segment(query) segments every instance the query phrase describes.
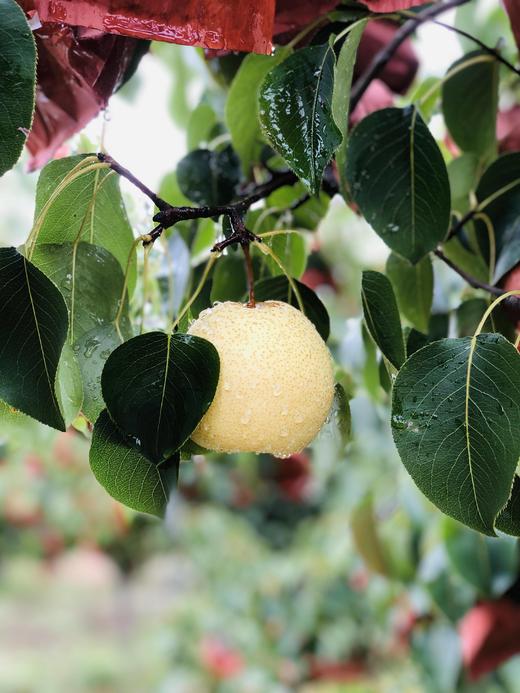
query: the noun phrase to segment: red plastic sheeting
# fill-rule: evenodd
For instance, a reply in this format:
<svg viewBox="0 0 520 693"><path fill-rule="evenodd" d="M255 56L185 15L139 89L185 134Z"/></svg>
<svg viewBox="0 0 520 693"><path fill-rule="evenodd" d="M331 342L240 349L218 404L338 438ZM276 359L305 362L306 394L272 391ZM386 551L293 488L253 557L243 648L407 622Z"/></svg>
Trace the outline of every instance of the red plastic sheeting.
<svg viewBox="0 0 520 693"><path fill-rule="evenodd" d="M504 4L507 12L509 16L512 29L517 45L520 50L520 4L518 0L504 0Z"/></svg>
<svg viewBox="0 0 520 693"><path fill-rule="evenodd" d="M148 0L144 2L137 0L36 0L35 4L42 22L60 22L70 25L87 27L108 33L204 47L219 50L223 49L270 54L275 10L275 0L187 0L182 1Z"/></svg>
<svg viewBox="0 0 520 693"><path fill-rule="evenodd" d="M426 4L429 0L363 0L363 2L372 12L391 12L403 10L413 7ZM511 0L512 2L517 0Z"/></svg>

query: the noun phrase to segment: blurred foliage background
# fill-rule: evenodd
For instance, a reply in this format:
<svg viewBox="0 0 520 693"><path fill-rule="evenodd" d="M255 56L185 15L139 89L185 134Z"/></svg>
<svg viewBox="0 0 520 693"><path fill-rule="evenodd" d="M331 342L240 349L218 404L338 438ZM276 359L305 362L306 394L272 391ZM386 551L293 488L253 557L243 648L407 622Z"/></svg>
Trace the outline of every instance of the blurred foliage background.
<svg viewBox="0 0 520 693"><path fill-rule="evenodd" d="M388 253L379 238L339 198L334 198L317 230L304 233L307 264L304 280L317 289L332 318L331 348L342 369L338 376L351 396L353 442L345 449L327 425L309 451L282 462L266 456L197 456L181 465L179 492L171 500L165 524L127 510L109 498L95 480L88 467L86 433L75 429L60 435L24 417L3 418L0 433L0 691L50 693L60 691L190 693L351 693L436 692L517 693L520 677L520 659L511 659L492 674L471 683L463 673L457 623L478 600L496 598L510 588L518 578L518 549L512 538L488 539L440 515L415 488L398 459L388 427L389 397L381 384L379 356L361 326L359 289L361 269L383 267ZM199 50L155 44L135 77L114 97L109 111L70 144L70 152L96 150L103 135L107 149L168 198L182 204L172 172L176 162L188 149L223 135L224 86L232 61L215 60L205 65ZM21 242L30 229L36 176L24 174L24 161L1 181L0 243ZM183 296L191 269L203 260L216 235L212 223L199 225L191 259L181 228L166 241L173 257L174 296ZM460 303L461 282L442 266L435 266L437 291L431 328L448 331ZM484 1L471 17L471 30L491 44L504 16L483 11ZM124 184L125 197L136 233L147 231L151 209ZM154 328L154 301L162 300L160 284L149 287L145 327ZM443 72L432 55L413 88ZM152 122L136 143L135 129L153 110ZM456 38L443 34L448 53L461 54ZM141 311L143 286L135 293L134 310ZM165 257L150 256L160 274ZM313 229L311 208L306 223ZM424 35L422 51L432 38Z"/></svg>

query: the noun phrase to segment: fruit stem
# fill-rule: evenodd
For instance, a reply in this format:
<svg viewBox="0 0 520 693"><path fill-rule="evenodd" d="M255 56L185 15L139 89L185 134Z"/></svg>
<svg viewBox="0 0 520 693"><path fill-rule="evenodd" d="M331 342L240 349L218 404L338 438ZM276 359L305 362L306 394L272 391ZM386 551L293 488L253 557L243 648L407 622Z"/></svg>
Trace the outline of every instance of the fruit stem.
<svg viewBox="0 0 520 693"><path fill-rule="evenodd" d="M249 243L242 243L242 248L244 253L245 259L248 286L249 294L249 300L246 306L253 309L256 305L254 287L254 275L251 256L249 248Z"/></svg>

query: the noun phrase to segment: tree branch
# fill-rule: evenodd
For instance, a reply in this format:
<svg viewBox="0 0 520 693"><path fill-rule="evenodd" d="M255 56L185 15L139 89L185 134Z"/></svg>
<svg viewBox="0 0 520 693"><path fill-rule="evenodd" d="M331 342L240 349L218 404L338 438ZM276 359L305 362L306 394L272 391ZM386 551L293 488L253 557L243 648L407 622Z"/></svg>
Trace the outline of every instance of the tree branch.
<svg viewBox="0 0 520 693"><path fill-rule="evenodd" d="M471 286L476 289L481 289L495 296L499 296L505 293L504 290L496 286L491 285L481 281L467 273L450 260L440 249L435 249L434 254L458 274Z"/></svg>
<svg viewBox="0 0 520 693"><path fill-rule="evenodd" d="M350 108L350 112L353 112L358 103L372 81L376 78L391 59L405 40L422 24L451 9L467 3L471 0L447 0L444 2L438 2L419 13L413 18L406 22L396 33L391 41L379 52L375 56L368 68L359 78L353 86L351 91Z"/></svg>

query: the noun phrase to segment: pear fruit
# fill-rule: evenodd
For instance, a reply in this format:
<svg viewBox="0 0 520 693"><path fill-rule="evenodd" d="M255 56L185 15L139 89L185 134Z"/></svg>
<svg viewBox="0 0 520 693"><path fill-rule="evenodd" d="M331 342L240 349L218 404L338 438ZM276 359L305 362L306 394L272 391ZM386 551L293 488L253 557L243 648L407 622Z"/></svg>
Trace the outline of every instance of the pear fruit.
<svg viewBox="0 0 520 693"><path fill-rule="evenodd" d="M216 347L220 358L220 376L214 400L192 435L193 441L205 448L221 452L244 452L269 453L279 457L287 457L302 450L317 435L331 409L334 393L334 377L330 352L314 326L303 313L286 303L278 301L264 301L253 307L234 302L219 303L206 310L191 325L187 333L207 339Z"/></svg>

